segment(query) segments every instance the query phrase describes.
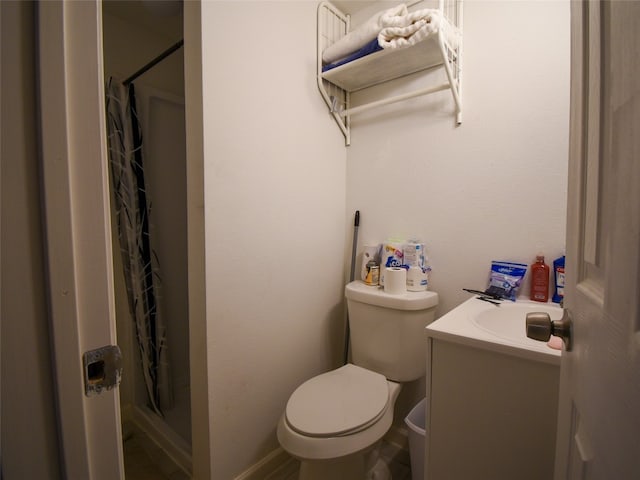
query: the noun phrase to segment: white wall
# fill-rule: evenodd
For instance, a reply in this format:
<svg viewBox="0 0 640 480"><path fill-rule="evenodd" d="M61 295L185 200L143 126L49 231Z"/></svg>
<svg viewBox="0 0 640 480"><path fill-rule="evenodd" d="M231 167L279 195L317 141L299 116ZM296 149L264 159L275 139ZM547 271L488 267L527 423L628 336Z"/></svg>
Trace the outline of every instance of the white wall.
<svg viewBox="0 0 640 480"><path fill-rule="evenodd" d="M565 1L542 2L532 1L489 1L471 0L464 3L463 122L459 128L454 126L453 101L449 92L442 92L353 117L352 139L347 162L347 211L361 211L360 244L383 241L387 237L418 236L426 242L432 266L432 289L440 294L439 316L470 297L462 288L485 289L491 260L521 261L530 265L538 251L545 252L548 265L564 251L565 233L569 105L569 3ZM377 92L405 88L406 80L355 95L354 102L362 101ZM400 401L396 421L420 397L421 386ZM408 83L419 83L421 75L414 75Z"/></svg>
<svg viewBox="0 0 640 480"><path fill-rule="evenodd" d="M463 125L454 127L453 102L448 92L442 92L353 117L352 145L348 150L347 210L361 209L361 241L382 241L388 236L418 236L426 241L433 268L432 286L440 295L440 313L445 313L469 296L460 289L485 287L490 260L497 259L531 262L540 249L552 261L564 248L568 135L569 23L569 2L501 2L467 1L464 6Z"/></svg>
<svg viewBox="0 0 640 480"><path fill-rule="evenodd" d="M567 2L465 2L464 125L455 129L452 100L445 92L354 117L351 148L345 149L338 128L329 117L314 84L316 2L224 2L202 2L202 31L207 331L212 477L232 478L276 447L275 428L290 393L302 381L339 363L342 351L343 287L347 275L353 211L361 210L360 245L392 236L421 236L427 243L433 266L432 285L440 295L439 315L468 298L462 287L484 288L492 258L530 262L540 249L552 260L564 247L568 120L569 7ZM406 387L396 410L397 423L424 392L423 381ZM405 80L383 88L404 88ZM374 88L359 97L375 94Z"/></svg>
<svg viewBox="0 0 640 480"><path fill-rule="evenodd" d="M314 79L316 2L224 2L202 2L202 33L206 266L206 298L212 444L212 478L232 478L277 447L275 427L290 394L302 381L338 365L342 356L344 252L347 220L345 204L346 153L343 140L322 104Z"/></svg>

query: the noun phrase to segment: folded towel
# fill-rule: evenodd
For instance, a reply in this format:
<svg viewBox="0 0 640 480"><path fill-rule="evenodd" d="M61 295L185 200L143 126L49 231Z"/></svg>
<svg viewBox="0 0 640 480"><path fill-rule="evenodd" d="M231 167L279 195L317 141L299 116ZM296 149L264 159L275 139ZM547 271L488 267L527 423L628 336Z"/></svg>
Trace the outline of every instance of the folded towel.
<svg viewBox="0 0 640 480"><path fill-rule="evenodd" d="M441 26L442 20L441 11L433 9L423 9L400 16L390 17L385 17L382 21L382 28L378 35L378 41L382 48L388 48L392 49L412 46L438 31Z"/></svg>
<svg viewBox="0 0 640 480"><path fill-rule="evenodd" d="M377 13L362 24L333 44L326 48L323 52L322 59L325 64L334 63L344 58L368 44L373 40L377 38L383 26L383 22L388 23L390 18L394 17L407 15L407 8L405 4L401 4Z"/></svg>
<svg viewBox="0 0 640 480"><path fill-rule="evenodd" d="M336 62L322 66L322 71L325 72L332 69L380 50L383 48L380 46L377 38L376 38L370 42L360 49L348 56Z"/></svg>

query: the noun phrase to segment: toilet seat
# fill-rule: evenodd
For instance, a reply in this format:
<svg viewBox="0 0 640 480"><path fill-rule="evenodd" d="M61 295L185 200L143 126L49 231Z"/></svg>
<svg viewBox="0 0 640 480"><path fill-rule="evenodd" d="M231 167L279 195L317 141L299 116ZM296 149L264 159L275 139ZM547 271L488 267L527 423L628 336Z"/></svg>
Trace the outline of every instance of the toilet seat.
<svg viewBox="0 0 640 480"><path fill-rule="evenodd" d="M285 415L286 420L291 429L300 434L312 437L332 437L352 434L365 429L380 419L386 411L389 398L389 388L386 378L382 375L355 365L349 364L334 370L317 376L300 385L291 396L286 406Z"/></svg>

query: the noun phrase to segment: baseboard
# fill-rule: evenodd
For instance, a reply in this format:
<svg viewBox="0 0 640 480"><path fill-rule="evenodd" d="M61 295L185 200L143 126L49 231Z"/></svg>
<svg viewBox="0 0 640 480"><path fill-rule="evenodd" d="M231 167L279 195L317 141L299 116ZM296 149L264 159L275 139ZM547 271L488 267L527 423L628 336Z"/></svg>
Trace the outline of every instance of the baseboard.
<svg viewBox="0 0 640 480"><path fill-rule="evenodd" d="M236 480L278 480L288 478L291 471L295 471L298 462L294 459L280 447L278 447L238 476L233 479Z"/></svg>

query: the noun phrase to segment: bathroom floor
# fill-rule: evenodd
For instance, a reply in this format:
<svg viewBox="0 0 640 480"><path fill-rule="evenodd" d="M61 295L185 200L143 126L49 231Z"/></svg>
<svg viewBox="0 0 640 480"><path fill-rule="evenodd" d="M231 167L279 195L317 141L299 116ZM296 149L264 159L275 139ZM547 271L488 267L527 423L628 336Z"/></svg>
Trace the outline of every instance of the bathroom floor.
<svg viewBox="0 0 640 480"><path fill-rule="evenodd" d="M381 456L389 468L393 480L411 480L411 475L410 460L408 451L401 448L392 443L383 441L381 448ZM298 470L298 462L292 459L292 461L288 463L272 474L268 476L265 480L297 480Z"/></svg>
<svg viewBox="0 0 640 480"><path fill-rule="evenodd" d="M142 430L131 424L126 424L123 436L123 441L125 476L126 480L188 480L190 477L185 473L158 447L152 442Z"/></svg>
<svg viewBox="0 0 640 480"><path fill-rule="evenodd" d="M188 480L190 477L177 467L146 435L143 431L134 426L127 425L126 433L124 437L124 452L125 474L126 480ZM410 458L407 451L391 443L383 441L381 448L381 456L389 468L392 475L393 480L411 480ZM292 459L276 471L264 480L297 480L299 464L296 460Z"/></svg>
<svg viewBox="0 0 640 480"><path fill-rule="evenodd" d="M401 449L393 444L385 442L383 442L381 454L387 463L391 472L393 480L411 480L411 475L410 460L408 451Z"/></svg>

